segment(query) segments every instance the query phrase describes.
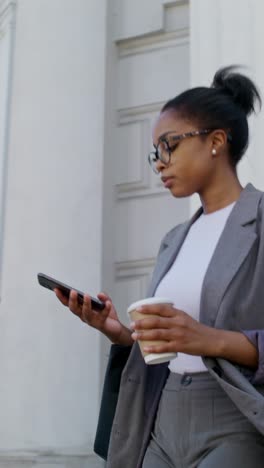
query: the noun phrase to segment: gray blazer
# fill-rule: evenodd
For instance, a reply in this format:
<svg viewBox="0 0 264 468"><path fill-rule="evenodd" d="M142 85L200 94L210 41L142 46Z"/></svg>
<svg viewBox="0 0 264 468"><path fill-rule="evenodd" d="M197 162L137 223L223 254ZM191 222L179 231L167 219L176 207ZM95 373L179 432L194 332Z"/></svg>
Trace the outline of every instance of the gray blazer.
<svg viewBox="0 0 264 468"><path fill-rule="evenodd" d="M231 213L209 264L203 283L200 308L200 322L212 327L238 331L264 329L264 194L249 184L241 193L240 197ZM137 344L134 344L122 376L118 401L109 446L107 468L140 468L152 429L162 389L168 374L167 364L147 366L142 358ZM203 360L210 373L238 407L263 435L264 433L264 385L252 385L247 375L248 369L240 367L221 358L216 359L204 357ZM192 223L201 215L201 208L191 220L171 230L162 241L152 279L148 292L148 296L154 295L157 286L174 261L178 253Z"/></svg>

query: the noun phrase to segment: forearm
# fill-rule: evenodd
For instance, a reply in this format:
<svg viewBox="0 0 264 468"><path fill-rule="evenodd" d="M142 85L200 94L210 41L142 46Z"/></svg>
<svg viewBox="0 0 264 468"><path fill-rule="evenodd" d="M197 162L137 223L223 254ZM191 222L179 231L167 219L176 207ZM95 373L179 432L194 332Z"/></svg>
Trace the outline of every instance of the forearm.
<svg viewBox="0 0 264 468"><path fill-rule="evenodd" d="M132 332L131 330L124 326L123 326L119 335L117 336L119 337L114 336L111 334L106 334L107 338L113 343L111 344L115 344L123 346L132 346L134 342L131 336Z"/></svg>
<svg viewBox="0 0 264 468"><path fill-rule="evenodd" d="M242 333L233 331L221 330L215 329L213 335L211 344L215 343L214 344L214 350L211 356L217 357L221 357L225 359L229 360L246 367L254 368L258 368L258 350Z"/></svg>

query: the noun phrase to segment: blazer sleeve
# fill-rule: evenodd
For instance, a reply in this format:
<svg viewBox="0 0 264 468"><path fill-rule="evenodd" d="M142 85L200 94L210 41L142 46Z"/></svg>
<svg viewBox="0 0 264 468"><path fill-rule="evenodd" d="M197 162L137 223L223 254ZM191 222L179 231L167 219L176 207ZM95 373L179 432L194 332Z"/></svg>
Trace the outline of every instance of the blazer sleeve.
<svg viewBox="0 0 264 468"><path fill-rule="evenodd" d="M262 330L243 330L242 332L247 338L258 350L259 359L258 362L258 367L253 374L251 381L252 384L257 385L264 384L264 330L260 329Z"/></svg>
<svg viewBox="0 0 264 468"><path fill-rule="evenodd" d="M252 372L250 379L251 383L255 385L259 385L264 384L264 331L263 327L258 329L242 330L241 331L252 344L257 348L259 357L258 361L258 365L257 369ZM264 253L264 193L262 195L258 209L257 224L257 231L260 239L260 243L262 246L261 252L263 257ZM261 263L263 264L263 260Z"/></svg>

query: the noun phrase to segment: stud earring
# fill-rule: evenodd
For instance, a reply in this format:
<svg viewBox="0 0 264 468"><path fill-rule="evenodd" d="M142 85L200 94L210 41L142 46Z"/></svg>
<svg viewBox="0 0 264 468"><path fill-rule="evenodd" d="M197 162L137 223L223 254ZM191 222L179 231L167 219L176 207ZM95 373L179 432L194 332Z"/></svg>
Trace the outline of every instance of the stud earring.
<svg viewBox="0 0 264 468"><path fill-rule="evenodd" d="M217 153L215 148L212 149L212 154L215 155L217 154L215 153Z"/></svg>

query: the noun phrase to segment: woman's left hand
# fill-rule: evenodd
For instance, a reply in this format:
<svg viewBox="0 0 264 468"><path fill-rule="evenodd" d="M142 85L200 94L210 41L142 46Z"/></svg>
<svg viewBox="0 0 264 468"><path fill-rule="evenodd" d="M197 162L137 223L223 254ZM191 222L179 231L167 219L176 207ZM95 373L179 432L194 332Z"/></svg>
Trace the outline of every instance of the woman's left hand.
<svg viewBox="0 0 264 468"><path fill-rule="evenodd" d="M164 340L166 343L155 346L150 346L144 347L144 351L153 353L174 352L180 352L192 355L205 356L209 356L214 357L218 355L219 350L218 345L221 338L221 330L209 327L195 320L185 312L177 309L169 305L165 305L155 304L156 305L142 306L140 312L146 314L155 315L155 317L149 317L137 320L130 325L133 331L132 338L135 340Z"/></svg>

